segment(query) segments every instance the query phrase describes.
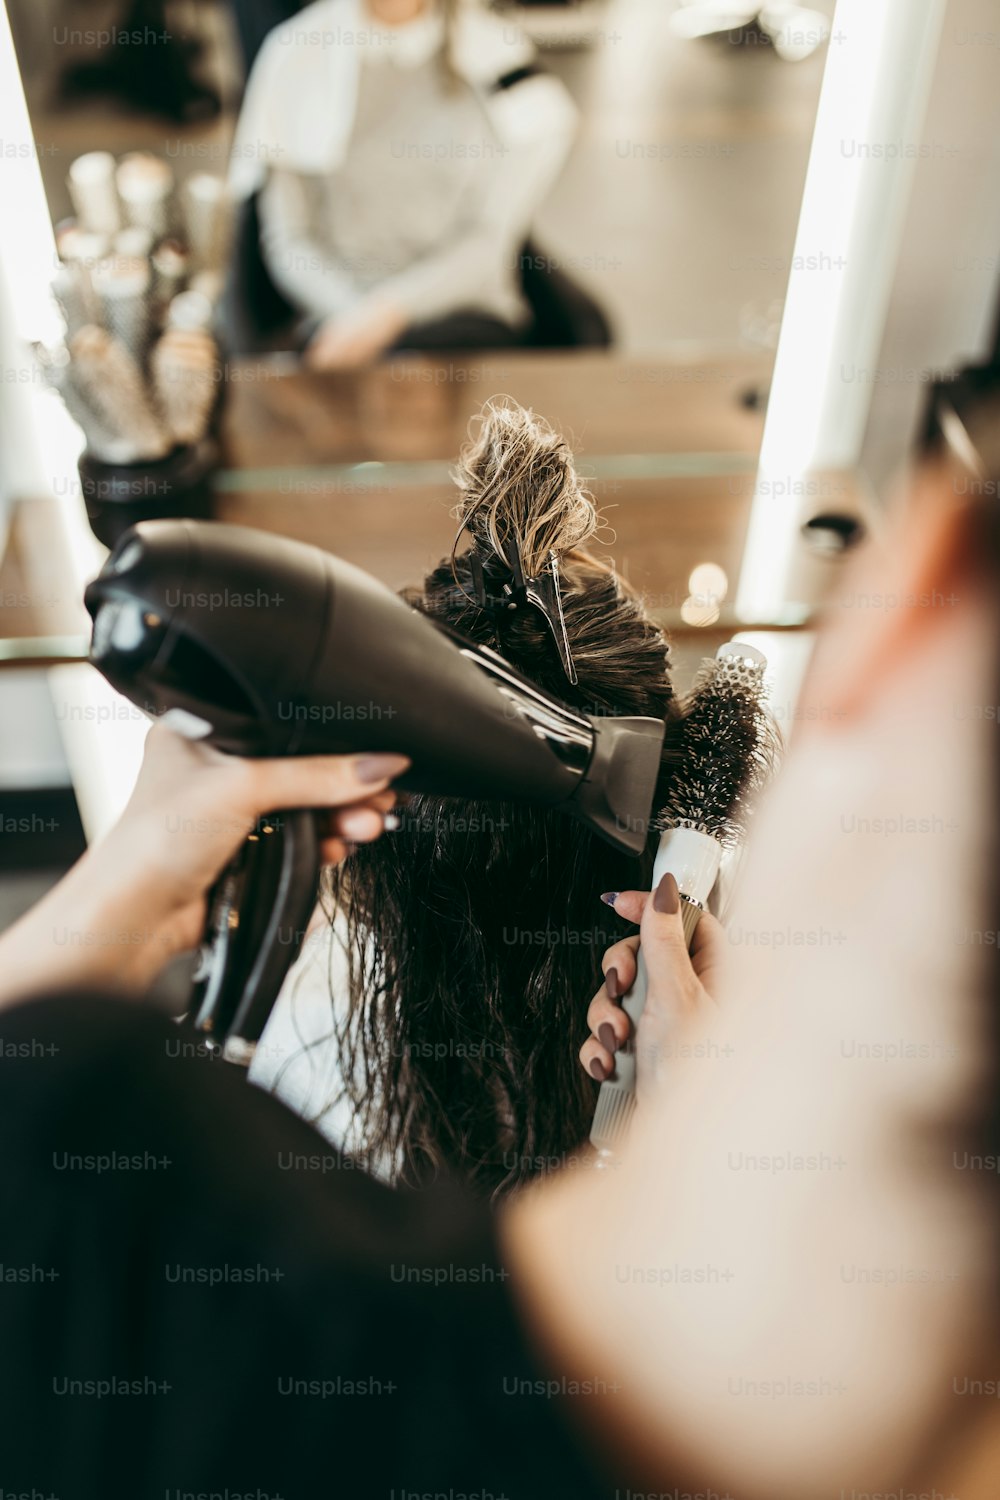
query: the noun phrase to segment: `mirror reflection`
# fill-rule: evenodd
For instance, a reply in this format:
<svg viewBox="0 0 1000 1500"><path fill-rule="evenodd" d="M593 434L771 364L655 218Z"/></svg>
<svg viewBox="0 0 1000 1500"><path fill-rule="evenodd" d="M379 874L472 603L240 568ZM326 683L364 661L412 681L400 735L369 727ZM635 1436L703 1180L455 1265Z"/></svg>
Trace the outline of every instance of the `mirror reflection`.
<svg viewBox="0 0 1000 1500"><path fill-rule="evenodd" d="M45 354L48 375L87 438L81 475L94 529L108 543L140 514L173 510L253 524L331 547L397 587L418 581L453 533L449 475L471 418L487 398L507 394L566 433L607 523L597 542L667 624L708 628L729 610L746 531L765 406L830 29L830 6L760 15L755 7L663 6L640 0L490 5L484 0L328 0L303 8L288 3L67 5L10 0L9 8L60 259L52 277L68 340ZM701 595L689 577L705 561L728 589Z"/></svg>

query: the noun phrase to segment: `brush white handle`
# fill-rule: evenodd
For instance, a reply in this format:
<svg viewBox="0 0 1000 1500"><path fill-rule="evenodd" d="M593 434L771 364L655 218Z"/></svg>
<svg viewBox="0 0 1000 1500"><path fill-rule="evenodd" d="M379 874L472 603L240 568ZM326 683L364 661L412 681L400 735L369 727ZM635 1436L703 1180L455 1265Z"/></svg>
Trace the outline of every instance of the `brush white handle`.
<svg viewBox="0 0 1000 1500"><path fill-rule="evenodd" d="M609 1158L615 1154L624 1138L635 1110L636 1092L636 1030L646 1002L648 976L641 946L637 955L637 977L621 1004L632 1024L632 1033L627 1043L615 1053L615 1072L600 1088L590 1139L602 1157ZM692 829L668 829L661 837L653 872L653 890L657 887L664 874L673 873L683 900L681 909L684 931L689 946L702 911L717 877L721 860L721 849L715 838Z"/></svg>

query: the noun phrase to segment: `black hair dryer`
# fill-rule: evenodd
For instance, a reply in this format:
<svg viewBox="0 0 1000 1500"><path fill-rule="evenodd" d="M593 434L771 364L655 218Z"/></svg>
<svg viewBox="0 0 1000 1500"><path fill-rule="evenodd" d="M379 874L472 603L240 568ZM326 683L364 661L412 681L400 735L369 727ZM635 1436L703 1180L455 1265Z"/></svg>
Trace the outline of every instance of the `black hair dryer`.
<svg viewBox="0 0 1000 1500"><path fill-rule="evenodd" d="M312 546L256 530L189 519L142 522L123 536L84 596L93 621L91 659L112 685L149 714L181 709L191 732L223 750L252 757L396 750L413 761L399 788L470 799L515 801L562 808L624 851L644 850L665 725L653 718L590 718L544 694L494 653L432 623L366 573ZM248 1063L316 903L319 869L316 814L305 809L261 821L212 891L189 1015L189 1022L229 1059Z"/></svg>

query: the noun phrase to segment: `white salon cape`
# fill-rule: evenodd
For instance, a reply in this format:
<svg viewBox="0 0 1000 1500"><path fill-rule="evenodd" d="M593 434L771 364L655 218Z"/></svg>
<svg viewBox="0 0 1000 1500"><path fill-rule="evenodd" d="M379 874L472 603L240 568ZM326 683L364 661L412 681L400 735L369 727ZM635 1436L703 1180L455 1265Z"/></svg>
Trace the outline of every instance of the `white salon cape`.
<svg viewBox="0 0 1000 1500"><path fill-rule="evenodd" d="M372 1151L346 1095L342 1056L334 1031L334 1021L343 1024L348 1008L349 979L345 945L346 926L341 919L330 923L324 916L307 936L299 957L290 970L258 1045L248 1073L252 1082L266 1091L276 1093L291 1109L314 1125L337 1149L368 1174L389 1182L394 1174L394 1163Z"/></svg>
<svg viewBox="0 0 1000 1500"><path fill-rule="evenodd" d="M230 187L237 200L258 194L262 254L275 284L304 315L326 319L350 312L376 293L402 307L415 324L462 312L481 312L515 327L528 319L517 262L534 220L564 165L576 127L576 110L561 82L534 68L534 49L517 26L467 1L459 6L449 51L456 84L449 88L441 63L446 29L438 11L400 28L375 25L360 0L319 0L270 33L251 71L232 149Z"/></svg>

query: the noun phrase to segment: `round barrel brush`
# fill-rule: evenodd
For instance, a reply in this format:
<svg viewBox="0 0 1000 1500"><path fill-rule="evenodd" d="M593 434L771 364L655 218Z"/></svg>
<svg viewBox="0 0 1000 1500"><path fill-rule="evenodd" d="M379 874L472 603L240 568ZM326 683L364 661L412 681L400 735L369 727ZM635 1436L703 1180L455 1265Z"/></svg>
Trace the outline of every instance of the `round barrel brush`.
<svg viewBox="0 0 1000 1500"><path fill-rule="evenodd" d="M104 429L116 440L117 463L155 460L164 457L172 445L169 434L150 403L139 367L127 349L105 329L87 325L70 338L68 346L72 361L73 383L83 404L91 409Z"/></svg>
<svg viewBox="0 0 1000 1500"><path fill-rule="evenodd" d="M114 235L121 226L120 206L115 181L115 160L111 153L104 151L92 151L78 157L70 164L67 183L76 214L82 229L106 236Z"/></svg>
<svg viewBox="0 0 1000 1500"><path fill-rule="evenodd" d="M78 390L69 349L64 344L51 349L36 343L33 348L48 385L58 393L68 413L85 437L87 450L102 461L114 463L123 458L128 461L133 455L132 445L122 442L119 434L110 430Z"/></svg>
<svg viewBox="0 0 1000 1500"><path fill-rule="evenodd" d="M112 250L114 255L131 259L136 258L150 259L154 246L153 237L149 230L140 226L130 226L119 231L112 240Z"/></svg>
<svg viewBox="0 0 1000 1500"><path fill-rule="evenodd" d="M218 370L217 347L213 338L206 330L168 327L153 349L149 367L158 409L176 444L195 444L205 434L218 392Z"/></svg>
<svg viewBox="0 0 1000 1500"><path fill-rule="evenodd" d="M168 329L210 332L213 320L214 310L212 299L192 285L185 291L177 294L171 301L167 310L166 323Z"/></svg>
<svg viewBox="0 0 1000 1500"><path fill-rule="evenodd" d="M225 266L228 250L230 206L227 188L224 180L209 173L196 173L189 177L183 186L182 201L185 236L195 266L200 270L220 270Z"/></svg>
<svg viewBox="0 0 1000 1500"><path fill-rule="evenodd" d="M653 890L668 871L674 874L680 892L683 929L689 947L718 874L724 849L738 844L755 796L767 778L773 761L776 739L773 723L764 708L766 658L752 646L734 641L722 646L714 660L706 663L695 682L685 708L679 758L672 775L669 797L654 820L661 834L653 871ZM635 1109L636 1058L635 1031L645 1003L648 974L639 948L636 980L622 1004L632 1023L632 1036L615 1055L614 1074L601 1085L590 1139L602 1158L612 1158L623 1139Z"/></svg>
<svg viewBox="0 0 1000 1500"><path fill-rule="evenodd" d="M153 332L151 305L152 276L149 261L144 258L112 255L99 262L92 269L91 280L101 313L101 323L128 352L141 369L144 364Z"/></svg>
<svg viewBox="0 0 1000 1500"><path fill-rule="evenodd" d="M167 162L149 152L135 151L124 156L117 165L115 179L126 225L146 228L157 242L171 233L171 205L174 186L174 173Z"/></svg>
<svg viewBox="0 0 1000 1500"><path fill-rule="evenodd" d="M177 240L167 239L161 242L152 253L151 262L154 278L154 300L160 309L165 308L175 296L179 294L187 279L189 270L189 256Z"/></svg>
<svg viewBox="0 0 1000 1500"><path fill-rule="evenodd" d="M93 268L109 254L110 243L106 236L85 231L74 220L60 226L56 236L60 265L56 273L56 283L53 289L71 331L80 326L78 312L81 308L87 314L84 321L94 323L101 322L101 309L93 284Z"/></svg>
<svg viewBox="0 0 1000 1500"><path fill-rule="evenodd" d="M65 323L68 337L85 325L95 322L95 305L91 286L85 269L80 265L62 264L57 269L52 280L52 292Z"/></svg>

